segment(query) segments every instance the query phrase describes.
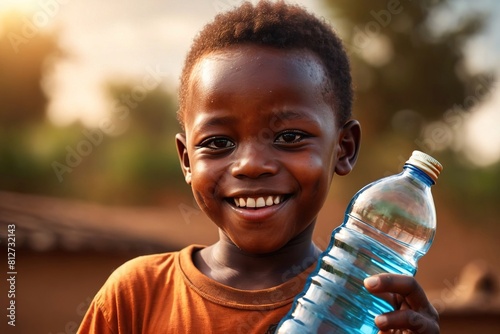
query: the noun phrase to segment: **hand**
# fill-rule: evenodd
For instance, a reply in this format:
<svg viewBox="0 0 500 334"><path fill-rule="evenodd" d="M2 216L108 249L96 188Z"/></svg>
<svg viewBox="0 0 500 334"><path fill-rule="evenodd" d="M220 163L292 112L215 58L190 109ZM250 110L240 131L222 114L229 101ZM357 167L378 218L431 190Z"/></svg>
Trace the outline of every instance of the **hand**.
<svg viewBox="0 0 500 334"><path fill-rule="evenodd" d="M387 274L378 274L365 279L364 284L368 291L384 299L393 304L395 311L386 313L376 317L375 322L381 331L380 334L387 333L391 333L434 334L439 333L438 313L428 300L425 293L414 277L405 275Z"/></svg>

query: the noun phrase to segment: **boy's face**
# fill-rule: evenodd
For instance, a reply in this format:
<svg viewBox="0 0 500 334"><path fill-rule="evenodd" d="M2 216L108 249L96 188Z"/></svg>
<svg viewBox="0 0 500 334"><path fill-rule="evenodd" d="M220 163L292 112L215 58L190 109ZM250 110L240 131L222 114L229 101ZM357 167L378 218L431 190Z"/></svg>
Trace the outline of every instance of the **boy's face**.
<svg viewBox="0 0 500 334"><path fill-rule="evenodd" d="M336 123L334 112L323 96L327 81L323 66L315 56L307 51L286 51L254 45L246 45L226 49L201 57L191 74L184 113L185 134L177 135L178 149L184 174L200 207L223 232L222 236L246 252L259 254L272 252L281 248L315 222L318 213L326 197L334 173L347 174L355 160L359 138L349 139L350 133ZM345 156L350 147L352 158L347 162Z"/></svg>

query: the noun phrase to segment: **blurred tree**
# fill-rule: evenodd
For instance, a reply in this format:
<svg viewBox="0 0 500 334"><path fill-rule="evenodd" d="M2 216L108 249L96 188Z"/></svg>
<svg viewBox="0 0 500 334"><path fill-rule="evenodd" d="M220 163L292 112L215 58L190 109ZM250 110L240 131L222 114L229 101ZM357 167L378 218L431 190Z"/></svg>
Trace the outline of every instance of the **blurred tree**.
<svg viewBox="0 0 500 334"><path fill-rule="evenodd" d="M58 45L56 35L38 31L38 28L27 20L22 13L10 12L3 14L0 18L0 126L4 128L7 124L11 127L42 121L45 116L45 107L48 99L41 86L41 80L44 74L49 68L53 60L63 55Z"/></svg>
<svg viewBox="0 0 500 334"><path fill-rule="evenodd" d="M45 111L48 99L42 87L44 75L49 72L52 64L64 55L58 44L58 36L56 32L42 31L27 19L26 13L12 11L1 13L0 19L0 189L7 190L34 192L42 192L52 186L51 178L47 177L52 157L57 151L57 143L61 141L62 131L53 128L45 119Z"/></svg>
<svg viewBox="0 0 500 334"><path fill-rule="evenodd" d="M452 204L460 203L460 208L476 216L480 204L490 215L500 195L500 188L492 189L485 181L491 179L491 172L474 170L464 165L453 149L459 140L460 128L466 120L468 111L489 93L493 78L483 74L472 74L465 65L464 44L481 32L486 16L471 12L465 13L445 27L436 27L434 19L442 11L448 10L450 5L447 0L419 1L375 0L370 1L324 0L331 10L332 22L344 40L351 59L355 92L354 115L362 122L363 138L359 162L349 182L341 182L348 197L365 184L384 175L396 173L414 149L422 150L434 156L446 166L441 178L441 186L436 188L435 192L446 194ZM479 188L484 190L483 196L472 200L463 196L465 190ZM498 172L500 168L498 164L494 169Z"/></svg>
<svg viewBox="0 0 500 334"><path fill-rule="evenodd" d="M109 85L109 96L113 106L108 115L103 115L103 124L93 128L85 128L80 122L64 127L58 127L50 123L46 117L48 99L43 90L44 75L50 74L51 67L65 55L59 46L57 31L42 31L27 19L25 14L12 12L0 16L0 190L62 196L115 204L159 204L169 200L172 194L179 195L179 188L185 189L188 195L188 188L183 185L183 179L177 158L174 136L180 129L175 114L177 103L173 95L152 78L148 81L123 81Z"/></svg>
<svg viewBox="0 0 500 334"><path fill-rule="evenodd" d="M121 135L107 137L99 147L93 161L83 175L95 175L99 181L94 183L99 190L94 189L94 199L104 202L112 203L145 204L159 204L169 200L172 194L189 194L188 188L184 185L184 181L177 157L174 136L181 129L176 118L177 101L175 96L159 86L140 95L134 93L139 86L133 82L125 83L121 82L109 84L109 94L115 106L110 112L111 122Z"/></svg>
<svg viewBox="0 0 500 334"><path fill-rule="evenodd" d="M463 46L471 38L481 31L484 19L482 16L473 15L463 18L461 22L442 32L437 32L433 27L430 19L435 11L447 5L445 0L414 2L407 1L379 0L367 2L356 2L344 0L336 1L325 1L335 6L335 14L341 19L343 35L346 40L353 65L353 73L357 96L356 105L360 117L366 118L365 132L369 134L379 134L391 131L393 117L398 111L412 110L426 120L435 120L443 117L443 113L455 105L463 102L477 84L482 83L488 87L489 83L485 77L471 74L465 69ZM414 137L419 129L417 123L409 134Z"/></svg>

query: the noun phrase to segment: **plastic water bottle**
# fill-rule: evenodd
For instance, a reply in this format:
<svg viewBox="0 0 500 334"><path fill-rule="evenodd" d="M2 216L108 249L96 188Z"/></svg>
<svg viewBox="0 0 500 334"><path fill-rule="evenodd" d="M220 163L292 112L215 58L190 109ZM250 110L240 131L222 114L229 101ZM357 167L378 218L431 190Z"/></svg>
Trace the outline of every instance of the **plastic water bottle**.
<svg viewBox="0 0 500 334"><path fill-rule="evenodd" d="M343 224L334 230L329 246L320 256L316 270L309 277L302 293L297 296L290 311L281 321L275 333L319 333L374 334L379 333L374 321L376 316L394 310L391 304L369 293L363 286L364 279L374 274L389 273L415 275L417 267L417 262L428 250L434 238L436 227L436 217L433 199L430 188L435 183L442 168L440 163L425 153L415 151L405 164L401 173L378 180L362 188L351 200L346 210Z"/></svg>

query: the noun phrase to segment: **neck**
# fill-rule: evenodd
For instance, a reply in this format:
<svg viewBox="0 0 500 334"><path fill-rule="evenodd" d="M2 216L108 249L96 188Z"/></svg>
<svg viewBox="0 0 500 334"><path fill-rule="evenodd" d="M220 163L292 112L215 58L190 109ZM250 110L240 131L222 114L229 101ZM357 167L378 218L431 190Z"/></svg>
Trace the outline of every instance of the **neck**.
<svg viewBox="0 0 500 334"><path fill-rule="evenodd" d="M287 244L275 252L264 254L250 254L241 250L222 233L220 239L217 243L202 250L194 256L195 266L204 274L220 283L236 288L247 290L263 289L279 285L301 273L316 261L320 255L320 251L312 241L313 223L308 228Z"/></svg>

